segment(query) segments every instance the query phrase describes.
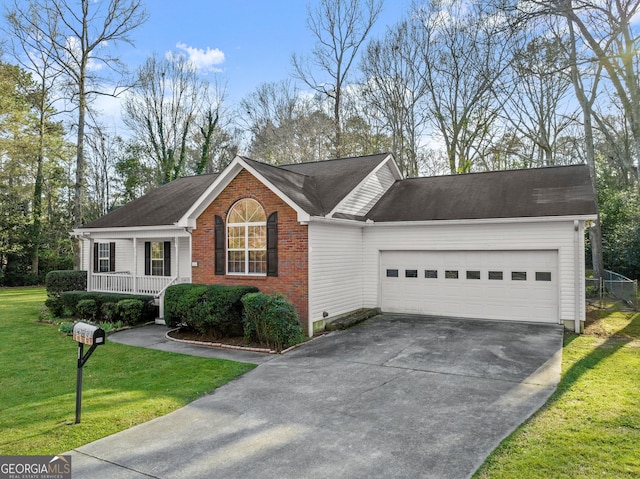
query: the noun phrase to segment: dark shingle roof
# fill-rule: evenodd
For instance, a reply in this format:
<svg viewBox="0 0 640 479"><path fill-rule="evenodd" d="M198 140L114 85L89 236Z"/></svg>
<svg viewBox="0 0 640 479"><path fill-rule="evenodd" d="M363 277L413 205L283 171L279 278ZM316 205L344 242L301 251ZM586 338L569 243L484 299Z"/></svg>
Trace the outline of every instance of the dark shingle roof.
<svg viewBox="0 0 640 479"><path fill-rule="evenodd" d="M377 222L392 221L410 221L534 217L596 214L596 207L588 167L583 165L516 170L409 179L396 182L370 211L367 218Z"/></svg>
<svg viewBox="0 0 640 479"><path fill-rule="evenodd" d="M148 226L172 225L178 221L189 209L205 190L211 185L218 175L212 174L180 178L164 185L133 201L83 226L82 228L102 228Z"/></svg>
<svg viewBox="0 0 640 479"><path fill-rule="evenodd" d="M375 155L338 159L278 166L280 168L313 178L313 182L306 186L315 188L315 196L321 201L322 209L322 214L327 214L332 211L339 202L343 199L383 161L390 154L386 153Z"/></svg>

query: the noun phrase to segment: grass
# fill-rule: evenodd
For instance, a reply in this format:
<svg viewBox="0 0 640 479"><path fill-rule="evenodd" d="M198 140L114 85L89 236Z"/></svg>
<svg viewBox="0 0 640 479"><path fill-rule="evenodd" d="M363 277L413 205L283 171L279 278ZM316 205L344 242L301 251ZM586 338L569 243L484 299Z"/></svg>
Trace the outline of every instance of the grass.
<svg viewBox="0 0 640 479"><path fill-rule="evenodd" d="M123 345L109 342L97 348L84 367L82 417L81 424L75 424L75 398L77 363L77 343L59 331L57 326L36 321L46 295L44 288L17 288L0 290L0 454L6 455L57 454L166 414L213 390L251 369L254 365L214 359L202 358Z"/></svg>
<svg viewBox="0 0 640 479"><path fill-rule="evenodd" d="M542 408L501 443L474 476L479 479L496 478L640 478L640 380L640 313L621 310L611 303L607 309L593 312L584 335L565 334L563 353L562 378L557 390Z"/></svg>

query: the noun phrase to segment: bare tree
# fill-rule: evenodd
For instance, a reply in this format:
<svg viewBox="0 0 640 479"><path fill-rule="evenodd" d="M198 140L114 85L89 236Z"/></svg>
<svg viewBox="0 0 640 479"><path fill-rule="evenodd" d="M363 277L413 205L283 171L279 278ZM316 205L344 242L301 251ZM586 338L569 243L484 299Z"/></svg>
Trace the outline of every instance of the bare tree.
<svg viewBox="0 0 640 479"><path fill-rule="evenodd" d="M412 20L405 20L388 30L383 40L376 39L369 42L359 67L365 76L363 93L367 104L380 116L384 119L392 140L392 151L402 172L407 176L417 176L419 172L419 150L426 120L424 112L424 104L427 88L422 76L425 69L423 52L423 28Z"/></svg>
<svg viewBox="0 0 640 479"><path fill-rule="evenodd" d="M610 85L621 107L633 141L632 151L635 162L640 161L640 78L639 74L640 50L640 35L637 29L635 20L640 12L640 0L564 0L552 2L537 0L528 0L518 5L522 18L545 16L555 16L565 19L568 27L572 29L576 50L581 59L588 52L591 56L590 63L598 63L606 79L599 88ZM636 179L640 191L640 168L635 168ZM577 68L582 68L585 64L580 64Z"/></svg>
<svg viewBox="0 0 640 479"><path fill-rule="evenodd" d="M247 128L251 135L249 150L251 155L258 159L275 164L290 163L298 163L326 159L331 153L331 146L329 142L333 125L330 118L323 110L321 102L314 98L304 98L289 80L272 83L263 83L241 101L240 108Z"/></svg>
<svg viewBox="0 0 640 479"><path fill-rule="evenodd" d="M310 59L293 54L292 61L296 76L317 92L332 101L334 135L333 142L334 156L338 157L342 156L342 98L344 89L348 82L351 69L355 62L359 51L380 13L382 6L382 0L321 0L315 10L308 9L307 26L317 41Z"/></svg>
<svg viewBox="0 0 640 479"><path fill-rule="evenodd" d="M578 122L578 113L571 100L572 87L566 41L559 33L552 36L542 34L531 39L526 45L515 52L511 70L515 87L512 94L505 103L505 118L511 129L515 129L519 138L531 144L529 158L523 158L523 166L541 166L558 164L563 161L562 155L557 155L556 143L562 140L568 129ZM553 25L546 24L546 32L557 30Z"/></svg>
<svg viewBox="0 0 640 479"><path fill-rule="evenodd" d="M470 2L454 0L450 2L431 2L415 11L423 26L424 81L429 95L427 114L434 130L438 132L439 138L445 145L451 174L469 171L490 138L489 133L497 118L504 98L509 95L510 85L504 81L503 74L510 62L510 45L513 37L502 12L480 1Z"/></svg>
<svg viewBox="0 0 640 479"><path fill-rule="evenodd" d="M151 154L157 173L158 183L166 183L184 174L190 152L193 148L192 137L197 125L197 118L202 106L202 100L207 94L207 85L198 78L196 69L185 57L181 56L161 59L154 55L148 59L138 71L136 85L126 98L124 105L124 121ZM212 124L216 116L212 111Z"/></svg>

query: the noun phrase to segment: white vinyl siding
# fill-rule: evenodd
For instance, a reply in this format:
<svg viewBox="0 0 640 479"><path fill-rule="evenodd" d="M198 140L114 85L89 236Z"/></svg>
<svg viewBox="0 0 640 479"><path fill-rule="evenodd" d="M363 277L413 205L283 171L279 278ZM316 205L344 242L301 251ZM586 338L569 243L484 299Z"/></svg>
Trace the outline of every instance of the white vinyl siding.
<svg viewBox="0 0 640 479"><path fill-rule="evenodd" d="M574 254L574 226L572 221L560 222L489 223L467 224L449 224L420 226L395 224L375 225L365 228L364 247L365 256L363 281L364 285L364 295L363 302L365 307L381 306L380 257L382 251L412 251L423 250L428 251L456 251L553 250L557 251L558 264L559 306L558 312L560 320L575 320L575 303L576 281L584 282L584 265L579 272L574 270L575 259ZM583 239L579 244L580 264L584 264ZM584 303L583 298L578 298L578 304ZM577 235L582 239L582 227ZM579 317L583 318L583 311L578 311ZM466 270L459 273L464 278ZM581 286L578 291L585 290Z"/></svg>
<svg viewBox="0 0 640 479"><path fill-rule="evenodd" d="M362 269L363 265L362 246L363 231L361 225L331 223L325 222L311 222L309 226L309 312L310 322L321 320L325 310L330 317L362 308Z"/></svg>
<svg viewBox="0 0 640 479"><path fill-rule="evenodd" d="M335 211L341 213L358 216L365 216L386 191L391 187L396 180L387 161L379 169L374 172L356 189L352 192L336 207Z"/></svg>

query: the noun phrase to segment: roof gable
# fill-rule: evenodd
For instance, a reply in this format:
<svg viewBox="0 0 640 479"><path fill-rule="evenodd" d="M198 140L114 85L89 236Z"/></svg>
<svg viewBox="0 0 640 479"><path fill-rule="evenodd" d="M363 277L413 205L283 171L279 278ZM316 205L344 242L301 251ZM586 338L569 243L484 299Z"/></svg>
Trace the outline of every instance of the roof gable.
<svg viewBox="0 0 640 479"><path fill-rule="evenodd" d="M333 211L336 206L352 192L383 162L392 156L387 153L374 155L336 159L278 166L278 170L285 170L307 176L313 180L307 186L314 189L313 195L320 203L317 209L319 215L327 215Z"/></svg>
<svg viewBox="0 0 640 479"><path fill-rule="evenodd" d="M501 171L445 176L408 179L396 182L365 217L376 222L450 220L496 218L512 218L593 215L597 213L594 193L587 165L574 165L533 169Z"/></svg>

